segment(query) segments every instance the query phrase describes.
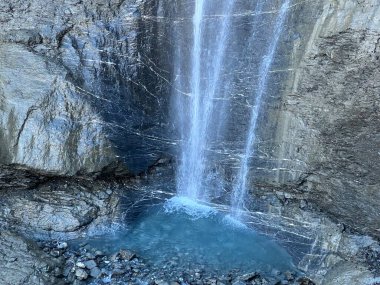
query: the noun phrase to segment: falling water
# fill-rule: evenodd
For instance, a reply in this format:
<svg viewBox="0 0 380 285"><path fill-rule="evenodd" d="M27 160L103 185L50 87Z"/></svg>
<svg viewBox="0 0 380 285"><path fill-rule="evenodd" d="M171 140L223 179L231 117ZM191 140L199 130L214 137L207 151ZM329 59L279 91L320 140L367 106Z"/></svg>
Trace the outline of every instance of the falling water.
<svg viewBox="0 0 380 285"><path fill-rule="evenodd" d="M176 105L176 109L179 114L176 114L178 120L181 120L182 136L181 157L177 177L177 191L179 195L195 200L206 200L210 197L207 190L204 186L206 178L206 172L208 167L207 152L210 146L210 142L215 140L211 126L211 122L215 111L220 112L223 110L216 110L214 101L220 82L220 76L223 65L223 60L225 56L226 42L228 36L230 25L230 14L233 8L234 0L223 1L222 6L222 21L221 25L215 25L207 26L204 19L207 9L206 0L195 0L195 8L192 20L193 30L193 41L191 53L189 89L191 93L187 96L181 93ZM184 89L183 84L178 80L177 85L177 89ZM210 34L214 34L214 38L209 38ZM176 72L187 72L182 70ZM186 123L188 127L183 127Z"/></svg>
<svg viewBox="0 0 380 285"><path fill-rule="evenodd" d="M283 29L283 27L287 12L289 8L290 0L285 0L281 7L277 17L272 40L260 66L258 85L255 94L255 103L252 109L248 135L247 137L244 155L242 161L241 159L240 167L235 184L233 189L231 206L232 210L232 216L240 220L243 210L247 192L247 178L249 171L249 160L252 156L254 151L253 145L255 141L258 118L262 104L263 95L265 95L270 68L273 61L278 42Z"/></svg>

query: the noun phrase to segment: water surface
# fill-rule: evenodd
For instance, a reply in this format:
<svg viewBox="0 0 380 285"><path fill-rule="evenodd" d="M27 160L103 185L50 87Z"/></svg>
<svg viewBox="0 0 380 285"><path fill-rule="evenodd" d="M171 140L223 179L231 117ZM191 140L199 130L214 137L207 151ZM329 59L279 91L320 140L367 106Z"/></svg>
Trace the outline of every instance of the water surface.
<svg viewBox="0 0 380 285"><path fill-rule="evenodd" d="M123 248L133 250L149 264L157 268L176 265L185 269L203 268L208 271L215 271L221 274L225 274L232 270L237 269L241 272L250 272L258 270L265 272L270 272L274 269L282 271L294 270L291 256L281 247L271 239L239 223L233 223L223 214L207 206L195 204L192 200L175 197L167 202L157 205L147 207L128 225L127 229L105 237L95 238L90 241L91 245L111 253Z"/></svg>

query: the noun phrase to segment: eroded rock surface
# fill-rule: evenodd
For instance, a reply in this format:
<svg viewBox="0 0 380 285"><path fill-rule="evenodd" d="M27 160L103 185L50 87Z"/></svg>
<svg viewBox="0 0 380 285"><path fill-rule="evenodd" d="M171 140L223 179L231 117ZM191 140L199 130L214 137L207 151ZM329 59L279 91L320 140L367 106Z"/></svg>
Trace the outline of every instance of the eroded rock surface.
<svg viewBox="0 0 380 285"><path fill-rule="evenodd" d="M346 224L358 231L380 236L380 207L378 202L380 198L380 157L379 153L380 145L379 130L380 112L379 88L380 74L380 48L379 44L380 34L380 7L378 1L325 1L323 9L315 25L305 49L294 46L294 57L301 60L293 62L294 73L289 77L289 86L283 97L283 106L279 114L279 126L277 134L282 147L279 151L277 174L277 182L290 185L305 194L306 199L315 203L336 220Z"/></svg>
<svg viewBox="0 0 380 285"><path fill-rule="evenodd" d="M99 172L115 160L111 147L105 136L100 118L92 108L76 90L76 86L66 80L67 71L63 68L30 51L23 46L12 44L0 44L0 79L2 83L0 89L0 142L2 146L0 150L0 161L4 164L17 164L41 171L64 175Z"/></svg>
<svg viewBox="0 0 380 285"><path fill-rule="evenodd" d="M77 184L69 181L52 181L33 190L16 190L2 191L0 199L0 223L6 226L22 232L33 237L49 238L54 237L72 238L80 236L84 232L88 233L92 231L101 232L101 225L111 229L112 223L115 223L117 219L116 215L121 218L121 213L118 213L118 207L119 197L115 197L112 190L108 187L102 184L87 182Z"/></svg>
<svg viewBox="0 0 380 285"><path fill-rule="evenodd" d="M0 34L0 130L0 164L18 164L38 170L63 175L99 173L107 166L124 161L132 171L139 172L144 170L161 156L165 139L158 139L163 133L165 106L163 94L168 94L161 82L167 81L168 74L157 75L156 65L170 55L165 48L168 44L162 35L161 28L168 29L167 24L162 25L156 20L159 13L168 12L156 3L138 0L80 1L53 1L43 2L36 0L27 3L11 0L4 0L0 5L0 20L2 27Z"/></svg>
<svg viewBox="0 0 380 285"><path fill-rule="evenodd" d="M59 260L47 255L32 242L28 241L13 233L6 231L0 231L0 284L5 285L35 285L64 284L63 280L60 280L55 277L60 275L60 268L61 264Z"/></svg>

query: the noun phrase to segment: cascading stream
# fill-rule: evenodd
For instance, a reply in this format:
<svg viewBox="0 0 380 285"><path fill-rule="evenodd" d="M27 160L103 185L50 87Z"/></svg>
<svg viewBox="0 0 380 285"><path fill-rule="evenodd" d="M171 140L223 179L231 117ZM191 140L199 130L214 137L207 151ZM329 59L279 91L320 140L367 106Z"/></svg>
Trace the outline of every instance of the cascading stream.
<svg viewBox="0 0 380 285"><path fill-rule="evenodd" d="M177 175L177 190L179 195L187 197L194 200L206 200L210 197L204 186L206 177L205 173L208 166L207 155L207 150L211 141L215 139L210 135L210 127L213 115L216 110L213 101L220 82L220 76L223 65L223 60L225 56L226 42L228 36L230 25L230 12L233 10L234 0L223 1L223 9L224 15L222 23L216 31L216 35L217 44L206 36L207 28L204 22L204 15L206 10L206 4L204 0L196 0L194 14L192 19L193 29L193 44L191 52L190 89L190 97L188 101L180 100L177 104L177 110L189 110L186 117L182 112L176 116L182 121L182 126L185 122L189 124L188 129L182 128L182 138L184 142L181 151L181 158L179 168Z"/></svg>
<svg viewBox="0 0 380 285"><path fill-rule="evenodd" d="M250 23L252 30L249 40L244 42L244 38L234 38L235 32L232 27L232 21L236 15L231 14L237 5L234 0L223 0L217 8L212 1L195 0L191 36L187 40L192 40L192 45L188 48L185 41L179 42L176 51L175 71L176 75L175 88L177 93L175 105L175 119L178 124L181 135L181 143L179 164L177 172L177 192L179 196L184 197L197 201L209 201L214 190L208 188L209 179L208 175L212 175L213 167L218 164L218 158L214 157L210 151L213 147L225 142L224 132L229 116L233 110L228 110L229 105L225 103L232 98L232 94L243 92L247 94L255 87L254 98L255 103L251 110L248 132L239 170L232 190L231 205L232 217L239 219L244 208L247 193L250 158L254 155L254 146L258 120L269 79L269 73L283 28L291 0L285 0L278 11L273 30L273 36L268 41L268 46L262 54L266 54L261 62L256 62L265 45L256 41L256 37L263 41L263 36L258 34L264 31L267 33L268 28L259 21L267 16L262 12L267 3L263 0L257 0L254 9L254 20ZM226 75L230 70L225 69L236 66L236 60L241 61L244 54L239 52L239 45L234 43L234 39L241 44L246 44L244 49L246 56L253 53L259 55L246 62L242 62L242 67L249 71L246 76L251 76L254 69L258 69L259 75L256 86L246 85L243 89L237 90L231 79L226 80ZM175 31L179 37L189 31L184 28ZM227 50L237 55L232 58L228 58ZM250 64L258 66L251 70ZM210 179L218 180L218 176ZM216 100L226 100L220 103Z"/></svg>
<svg viewBox="0 0 380 285"><path fill-rule="evenodd" d="M282 32L288 9L290 4L290 0L285 0L280 9L277 17L272 40L260 66L258 87L255 96L255 103L252 109L251 116L245 150L240 166L236 181L233 188L231 207L232 216L236 219L241 219L242 212L244 211L244 205L247 193L247 180L249 172L249 162L254 153L253 145L255 144L257 124L259 115L262 105L263 97L266 91L269 75L270 68L272 64L280 36Z"/></svg>
<svg viewBox="0 0 380 285"><path fill-rule="evenodd" d="M204 4L204 0L197 0L195 3L195 10L193 18L193 39L192 60L191 81L190 116L191 124L189 140L186 144L182 157L181 174L181 178L180 193L184 196L194 199L198 199L199 197L198 193L200 186L200 180L203 170L202 149L203 145L201 130L201 94L200 86L201 84L201 70L202 34L202 20ZM196 177L199 179L194 179Z"/></svg>

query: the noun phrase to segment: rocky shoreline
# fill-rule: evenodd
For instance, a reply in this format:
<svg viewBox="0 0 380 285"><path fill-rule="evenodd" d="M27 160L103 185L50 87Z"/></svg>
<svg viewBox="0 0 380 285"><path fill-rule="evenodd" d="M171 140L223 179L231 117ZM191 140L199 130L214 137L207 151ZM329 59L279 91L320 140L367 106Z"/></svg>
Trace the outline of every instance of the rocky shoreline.
<svg viewBox="0 0 380 285"><path fill-rule="evenodd" d="M274 271L271 275L258 272L253 272L244 274L237 269L226 274L219 274L209 270L203 265L193 265L187 268L177 266L178 257L174 257L166 262L168 264L160 268L151 265L149 261L129 250L123 249L111 254L107 254L82 242L76 250L66 242L50 241L52 242L40 241L39 246L44 252L56 259L61 261L60 266L53 269L52 271L57 278L62 280L66 284L92 284L96 285L111 284L138 284L161 285L176 285L183 284L200 285L204 284L213 285L241 285L245 284L260 285L268 284L279 285L291 284L304 285L312 285L316 284L308 278L298 274L297 272L286 272Z"/></svg>

